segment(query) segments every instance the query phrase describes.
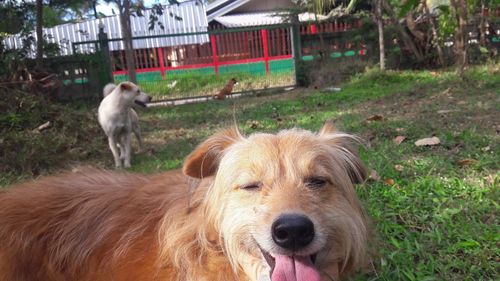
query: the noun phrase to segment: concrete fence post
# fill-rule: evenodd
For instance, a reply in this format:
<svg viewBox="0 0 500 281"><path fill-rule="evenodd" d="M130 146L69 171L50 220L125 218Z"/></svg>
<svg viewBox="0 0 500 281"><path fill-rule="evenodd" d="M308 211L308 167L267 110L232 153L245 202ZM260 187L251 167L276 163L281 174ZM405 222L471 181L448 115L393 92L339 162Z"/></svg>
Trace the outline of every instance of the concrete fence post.
<svg viewBox="0 0 500 281"><path fill-rule="evenodd" d="M99 67L99 83L102 89L107 83L113 82L113 78L111 66L110 54L109 43L107 33L104 32L104 27L101 23L99 26L98 41L99 39L99 51L100 59L102 63Z"/></svg>
<svg viewBox="0 0 500 281"><path fill-rule="evenodd" d="M292 15L291 22L291 27L292 51L292 55L294 60L295 76L295 84L298 85L300 78L302 74L300 73L302 69L300 66L301 57L302 57L301 51L301 47L300 30L299 31L300 25L298 15L294 14L296 15Z"/></svg>

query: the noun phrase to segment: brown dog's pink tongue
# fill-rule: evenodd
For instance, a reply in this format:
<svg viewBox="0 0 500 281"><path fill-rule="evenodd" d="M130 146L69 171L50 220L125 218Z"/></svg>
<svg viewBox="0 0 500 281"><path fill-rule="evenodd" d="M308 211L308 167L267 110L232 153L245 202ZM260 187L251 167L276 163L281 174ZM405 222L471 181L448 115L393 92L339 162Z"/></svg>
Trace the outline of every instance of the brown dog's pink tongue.
<svg viewBox="0 0 500 281"><path fill-rule="evenodd" d="M275 266L272 274L271 281L320 281L320 275L312 263L310 257L292 257L281 255L275 257Z"/></svg>

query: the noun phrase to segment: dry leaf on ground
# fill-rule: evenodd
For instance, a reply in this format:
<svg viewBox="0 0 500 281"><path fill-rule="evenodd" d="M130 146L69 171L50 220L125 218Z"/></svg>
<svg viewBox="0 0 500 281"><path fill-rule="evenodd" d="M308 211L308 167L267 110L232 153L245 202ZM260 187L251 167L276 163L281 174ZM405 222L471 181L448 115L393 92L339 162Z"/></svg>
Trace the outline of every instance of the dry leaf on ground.
<svg viewBox="0 0 500 281"><path fill-rule="evenodd" d="M436 112L439 114L445 114L457 111L458 110L440 110Z"/></svg>
<svg viewBox="0 0 500 281"><path fill-rule="evenodd" d="M489 184L493 184L491 185L495 184L496 178L495 176L490 174L491 175L489 175L485 177L484 176L485 181Z"/></svg>
<svg viewBox="0 0 500 281"><path fill-rule="evenodd" d="M457 162L458 165L462 167L472 165L478 163L478 160L470 158L465 158L467 159L462 159Z"/></svg>
<svg viewBox="0 0 500 281"><path fill-rule="evenodd" d="M175 136L178 138L186 135L186 131L184 129L181 128L177 130L176 129Z"/></svg>
<svg viewBox="0 0 500 281"><path fill-rule="evenodd" d="M384 180L384 183L391 186L395 184L395 180L391 178L388 178Z"/></svg>
<svg viewBox="0 0 500 281"><path fill-rule="evenodd" d="M369 180L378 181L381 179L381 178L377 172L378 171L372 170L371 171L369 176Z"/></svg>
<svg viewBox="0 0 500 281"><path fill-rule="evenodd" d="M155 149L152 148L147 150L147 155L150 156L154 156L156 153Z"/></svg>
<svg viewBox="0 0 500 281"><path fill-rule="evenodd" d="M258 121L252 120L254 121L247 122L249 123L249 127L253 129L255 129L259 127L260 126L260 122Z"/></svg>
<svg viewBox="0 0 500 281"><path fill-rule="evenodd" d="M384 117L382 115L376 114L377 115L373 115L367 118L366 121L380 121L384 120Z"/></svg>
<svg viewBox="0 0 500 281"><path fill-rule="evenodd" d="M432 137L430 138L426 138L418 140L415 143L416 146L431 146L440 144L440 139L437 137Z"/></svg>
<svg viewBox="0 0 500 281"><path fill-rule="evenodd" d="M40 132L50 127L51 126L51 122L49 121L47 121L47 122L43 124L32 130L34 132Z"/></svg>
<svg viewBox="0 0 500 281"><path fill-rule="evenodd" d="M406 138L405 136L400 136L402 135L395 137L393 140L393 142L397 145L401 144Z"/></svg>

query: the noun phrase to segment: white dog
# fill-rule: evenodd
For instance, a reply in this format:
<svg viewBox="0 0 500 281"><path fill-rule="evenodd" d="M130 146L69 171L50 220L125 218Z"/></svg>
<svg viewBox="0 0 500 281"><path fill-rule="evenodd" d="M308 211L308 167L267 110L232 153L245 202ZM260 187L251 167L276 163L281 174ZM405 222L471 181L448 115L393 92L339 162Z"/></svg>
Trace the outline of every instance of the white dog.
<svg viewBox="0 0 500 281"><path fill-rule="evenodd" d="M131 132L135 134L138 140L141 151L142 149L142 142L138 120L138 115L132 108L134 103L144 106L146 103L151 101L151 97L140 90L138 86L130 82L124 82L117 85L109 84L104 87L103 93L104 99L102 100L98 109L98 119L100 124L108 138L109 145L114 157L115 167L130 167L131 155Z"/></svg>
<svg viewBox="0 0 500 281"><path fill-rule="evenodd" d="M134 109L130 108L129 112L129 116L131 121L132 127L132 131L136 137L139 145L139 151L143 151L143 146L141 133L139 125L139 119L138 115ZM104 87L103 92L103 97L105 97L109 95L116 87L116 85L112 83L109 83ZM141 98L136 98L135 103L141 106L145 107L145 105L143 101L141 101ZM141 94L146 95L143 91ZM142 99L148 99L146 98L142 97ZM150 98L149 98L150 101L152 99Z"/></svg>

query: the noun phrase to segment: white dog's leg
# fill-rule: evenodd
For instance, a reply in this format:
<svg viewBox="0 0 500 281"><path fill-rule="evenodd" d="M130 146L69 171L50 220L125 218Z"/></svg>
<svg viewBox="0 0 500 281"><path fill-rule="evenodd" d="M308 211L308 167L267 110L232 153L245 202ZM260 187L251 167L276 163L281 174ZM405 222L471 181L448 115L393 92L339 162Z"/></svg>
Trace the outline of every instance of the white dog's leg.
<svg viewBox="0 0 500 281"><path fill-rule="evenodd" d="M125 137L124 135L120 135L118 139L118 145L117 145L120 151L120 160L123 164L125 160L126 151L125 148L126 145L125 142Z"/></svg>
<svg viewBox="0 0 500 281"><path fill-rule="evenodd" d="M124 154L122 155L124 158L124 167L127 168L131 167L131 133L127 134L123 137L123 143L124 151L123 149Z"/></svg>
<svg viewBox="0 0 500 281"><path fill-rule="evenodd" d="M108 137L109 146L112 152L114 159L116 168L120 168L122 166L122 162L120 158L120 156L116 142L116 140L112 137Z"/></svg>
<svg viewBox="0 0 500 281"><path fill-rule="evenodd" d="M143 150L143 146L141 133L139 123L139 118L135 110L131 108L129 111L129 116L131 121L132 131L136 137L139 145L139 152L142 152Z"/></svg>
<svg viewBox="0 0 500 281"><path fill-rule="evenodd" d="M136 137L138 142L139 148L139 152L142 152L143 150L143 146L141 134L140 127L137 125L133 125L132 129L134 134Z"/></svg>

